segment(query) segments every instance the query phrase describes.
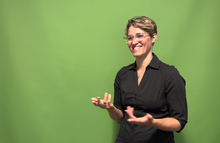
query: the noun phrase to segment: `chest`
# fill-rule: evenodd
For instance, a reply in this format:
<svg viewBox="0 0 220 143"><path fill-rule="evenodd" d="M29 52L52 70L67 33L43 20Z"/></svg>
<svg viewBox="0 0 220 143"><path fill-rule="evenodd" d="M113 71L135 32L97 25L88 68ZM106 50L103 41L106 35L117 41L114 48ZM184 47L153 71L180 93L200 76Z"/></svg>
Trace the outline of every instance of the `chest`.
<svg viewBox="0 0 220 143"><path fill-rule="evenodd" d="M131 106L147 112L149 113L151 112L155 113L158 112L166 112L167 108L166 101L166 95L165 91L166 87L165 80L163 76L160 72L159 70L155 70L151 69L153 70L147 70L143 73L139 73L139 75L137 71L131 71L125 74L121 79L121 95L122 103L124 107ZM137 77L140 76L139 78Z"/></svg>

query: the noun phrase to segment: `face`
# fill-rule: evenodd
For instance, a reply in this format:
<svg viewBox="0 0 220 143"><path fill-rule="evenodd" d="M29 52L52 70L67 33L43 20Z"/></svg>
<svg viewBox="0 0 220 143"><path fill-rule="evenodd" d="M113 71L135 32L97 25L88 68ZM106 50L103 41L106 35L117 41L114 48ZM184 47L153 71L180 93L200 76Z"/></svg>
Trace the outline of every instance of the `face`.
<svg viewBox="0 0 220 143"><path fill-rule="evenodd" d="M128 43L127 42L129 48L133 55L133 56L137 58L142 57L144 58L145 57L150 53L152 53L152 50L153 44L156 40L157 36L155 33L151 39L150 35L147 32L139 28L132 26L131 26L128 31L128 38L130 37L134 37L133 40L129 40ZM143 36L142 32L143 34L144 32L144 35L143 39L144 40L139 40L135 37L138 37Z"/></svg>

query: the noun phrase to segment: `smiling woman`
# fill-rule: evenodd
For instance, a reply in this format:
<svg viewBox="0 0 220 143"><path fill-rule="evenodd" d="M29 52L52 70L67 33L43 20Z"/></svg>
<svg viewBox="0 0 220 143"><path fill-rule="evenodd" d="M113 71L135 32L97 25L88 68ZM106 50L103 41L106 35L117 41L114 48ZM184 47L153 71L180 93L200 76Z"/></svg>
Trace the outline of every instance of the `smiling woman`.
<svg viewBox="0 0 220 143"><path fill-rule="evenodd" d="M152 36L152 38L148 33L141 29L133 26L131 26L128 31L127 42L128 46L130 50L133 54L133 56L140 59L141 58L145 59L144 58L149 54L150 58L152 59L152 57L150 53L150 50L152 53L153 42L154 44L157 38L157 34L155 32Z"/></svg>
<svg viewBox="0 0 220 143"><path fill-rule="evenodd" d="M187 122L187 107L185 87L185 81L175 67L166 64L160 61L152 51L152 48L157 38L157 27L155 22L147 17L143 16L141 17L136 17L129 20L125 30L125 39L131 52L136 59L134 63L119 70L115 79L114 90L115 88L114 97L114 104L111 103L111 95L106 92L103 101L100 97L92 98L92 103L97 106L107 110L111 118L121 124L120 130L115 143L125 143L129 142L140 143L174 143L174 138L173 131L181 132Z"/></svg>

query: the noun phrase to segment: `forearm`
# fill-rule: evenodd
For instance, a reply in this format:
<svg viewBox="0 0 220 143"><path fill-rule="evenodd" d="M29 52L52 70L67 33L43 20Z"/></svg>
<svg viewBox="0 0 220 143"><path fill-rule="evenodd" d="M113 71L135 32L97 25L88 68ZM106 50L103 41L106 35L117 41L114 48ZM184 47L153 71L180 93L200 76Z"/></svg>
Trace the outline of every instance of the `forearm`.
<svg viewBox="0 0 220 143"><path fill-rule="evenodd" d="M179 121L177 119L173 118L164 118L162 119L153 119L153 121L151 125L150 126L161 130L168 131L179 131L181 129L181 125Z"/></svg>
<svg viewBox="0 0 220 143"><path fill-rule="evenodd" d="M121 123L122 120L124 115L123 116L123 112L115 107L114 105L113 108L107 109L108 112L111 118L119 123Z"/></svg>

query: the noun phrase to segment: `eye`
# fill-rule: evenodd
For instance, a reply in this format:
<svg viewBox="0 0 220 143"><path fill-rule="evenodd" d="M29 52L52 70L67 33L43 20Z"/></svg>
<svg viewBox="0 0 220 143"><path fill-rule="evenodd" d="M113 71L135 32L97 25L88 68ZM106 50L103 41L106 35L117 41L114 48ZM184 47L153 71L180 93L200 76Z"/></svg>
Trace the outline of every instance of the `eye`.
<svg viewBox="0 0 220 143"><path fill-rule="evenodd" d="M127 40L128 39L129 40L133 40L133 36L128 36Z"/></svg>
<svg viewBox="0 0 220 143"><path fill-rule="evenodd" d="M142 34L137 34L137 36L136 34L137 38L141 38L145 36Z"/></svg>

